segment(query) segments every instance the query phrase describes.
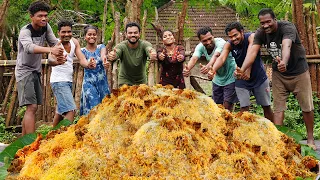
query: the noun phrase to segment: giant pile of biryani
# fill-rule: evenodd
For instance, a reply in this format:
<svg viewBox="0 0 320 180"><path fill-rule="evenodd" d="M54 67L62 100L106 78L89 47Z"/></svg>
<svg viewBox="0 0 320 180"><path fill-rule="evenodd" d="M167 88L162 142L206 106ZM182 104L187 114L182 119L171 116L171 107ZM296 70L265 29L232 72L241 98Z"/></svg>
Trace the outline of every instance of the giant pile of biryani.
<svg viewBox="0 0 320 180"><path fill-rule="evenodd" d="M112 95L107 97L86 116L81 117L77 124L52 132L43 140L39 137L34 143L18 152L10 170L12 174L16 172L17 176L10 176L19 179L157 179L244 179L248 180L265 179L290 179L312 177L317 175L310 170L316 167L318 161L310 157L302 157L299 151L300 146L292 139L277 130L271 122L264 118L249 113L233 114L215 104L210 97L191 90L180 90L167 86L163 87L159 85L152 87L145 85L138 86L124 86L114 91Z"/></svg>

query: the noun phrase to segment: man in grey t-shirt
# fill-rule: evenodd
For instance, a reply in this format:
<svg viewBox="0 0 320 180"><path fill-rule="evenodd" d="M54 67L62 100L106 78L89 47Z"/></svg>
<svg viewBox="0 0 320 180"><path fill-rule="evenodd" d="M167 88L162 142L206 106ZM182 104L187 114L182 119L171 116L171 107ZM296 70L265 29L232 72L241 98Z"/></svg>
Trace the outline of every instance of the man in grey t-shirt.
<svg viewBox="0 0 320 180"><path fill-rule="evenodd" d="M57 56L58 60L63 62L66 59L63 56L63 49L60 45L53 46L58 43L48 22L48 13L50 9L49 5L42 1L38 1L31 4L28 9L30 14L31 23L23 27L20 31L18 42L18 51L17 62L15 70L15 74L17 82L18 97L20 106L26 106L26 111L22 123L22 135L32 133L35 131L35 116L37 109L37 105L42 104L42 92L40 79L41 67L41 58L43 53L51 53ZM43 47L46 39L49 45L55 47Z"/></svg>
<svg viewBox="0 0 320 180"><path fill-rule="evenodd" d="M256 54L260 50L261 45L265 45L269 53L273 59L272 87L274 110L274 124L279 125L283 125L284 117L284 111L287 109L286 104L287 99L290 92L294 94L298 101L302 111L303 118L305 122L307 130L307 142L309 146L315 149L316 147L314 141L313 131L314 125L314 109L310 76L306 59L306 53L298 34L296 27L291 23L287 21L277 21L273 11L268 8L260 9L258 16L261 26L255 34L253 45L248 53L250 56L247 55L240 70L240 74L244 72L252 63Z"/></svg>

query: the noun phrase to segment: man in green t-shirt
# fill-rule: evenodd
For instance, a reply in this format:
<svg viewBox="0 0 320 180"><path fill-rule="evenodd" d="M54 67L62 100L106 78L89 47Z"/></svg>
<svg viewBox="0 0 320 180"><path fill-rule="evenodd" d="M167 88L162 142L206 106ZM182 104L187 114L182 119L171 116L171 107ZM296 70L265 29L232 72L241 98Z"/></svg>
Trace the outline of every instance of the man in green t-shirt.
<svg viewBox="0 0 320 180"><path fill-rule="evenodd" d="M123 41L117 45L115 47L113 51L109 52L107 57L109 61L113 61L119 58L120 60L120 71L118 77L118 83L120 87L125 84L132 85L147 84L146 69L147 56L153 61L157 60L157 56L156 52L152 47L151 43L140 39L140 25L134 22L131 22L126 25L126 39L128 40Z"/></svg>
<svg viewBox="0 0 320 180"><path fill-rule="evenodd" d="M214 72L212 72L212 66L220 55L221 52L226 41L221 38L214 38L212 31L210 27L204 27L199 29L197 33L198 39L199 37L200 43L196 47L194 52L189 62L186 66L183 71L184 76L189 76L191 70L195 65L199 58L200 58L203 54L208 62L207 66L201 66L200 72L204 74L208 74L208 76L212 81L212 97L215 103L225 105L223 106L231 112L233 108L233 104L237 102L238 100L235 89L235 79L233 75L234 71L235 71L236 65L235 61L231 54L228 55L227 59L224 63L219 69Z"/></svg>

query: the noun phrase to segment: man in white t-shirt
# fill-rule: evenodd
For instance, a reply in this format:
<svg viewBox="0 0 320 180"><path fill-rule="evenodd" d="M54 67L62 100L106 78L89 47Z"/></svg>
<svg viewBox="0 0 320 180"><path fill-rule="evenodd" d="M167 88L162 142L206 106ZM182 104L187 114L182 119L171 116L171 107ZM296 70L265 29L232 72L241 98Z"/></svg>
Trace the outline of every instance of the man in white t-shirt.
<svg viewBox="0 0 320 180"><path fill-rule="evenodd" d="M61 63L61 62L56 61L54 56L49 55L49 64L53 66L51 75L50 79L50 83L55 97L56 97L57 103L56 112L53 121L53 126L56 126L61 120L65 118L72 122L73 122L75 114L76 107L73 96L72 91L73 69L73 59L75 55L78 57L81 66L92 69L96 67L95 61L87 61L84 55L82 54L80 45L78 41L74 38L72 38L72 22L63 20L58 23L58 33L60 41L59 43L63 46L64 50L64 54L66 58L66 61Z"/></svg>

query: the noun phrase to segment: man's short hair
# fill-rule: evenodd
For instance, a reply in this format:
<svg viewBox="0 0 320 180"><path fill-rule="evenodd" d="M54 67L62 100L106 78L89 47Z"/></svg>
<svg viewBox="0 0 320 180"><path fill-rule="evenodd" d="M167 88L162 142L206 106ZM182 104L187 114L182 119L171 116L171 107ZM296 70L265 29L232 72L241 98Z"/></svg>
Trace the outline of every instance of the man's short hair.
<svg viewBox="0 0 320 180"><path fill-rule="evenodd" d="M197 31L197 35L200 40L200 35L205 35L209 32L210 32L212 36L212 33L213 35L212 30L210 27L203 27L201 28Z"/></svg>
<svg viewBox="0 0 320 180"><path fill-rule="evenodd" d="M36 13L40 11L44 11L48 12L50 11L50 7L46 2L42 1L38 1L34 2L30 5L28 9L29 13L33 16Z"/></svg>
<svg viewBox="0 0 320 180"><path fill-rule="evenodd" d="M140 33L140 29L141 29L139 24L135 22L130 22L126 24L125 30L127 33L127 28L131 27L135 27L134 26L138 28L138 29Z"/></svg>
<svg viewBox="0 0 320 180"><path fill-rule="evenodd" d="M272 9L270 8L263 8L259 11L258 16L259 19L259 16L263 16L267 14L270 14L273 19L277 18L276 17Z"/></svg>
<svg viewBox="0 0 320 180"><path fill-rule="evenodd" d="M230 23L226 26L225 31L226 35L228 35L228 31L229 32L234 29L235 29L240 32L244 30L244 29L240 22L234 22Z"/></svg>
<svg viewBox="0 0 320 180"><path fill-rule="evenodd" d="M66 20L62 20L58 22L58 31L60 31L62 27L68 26L71 27L72 30L72 25L74 24L70 21Z"/></svg>

